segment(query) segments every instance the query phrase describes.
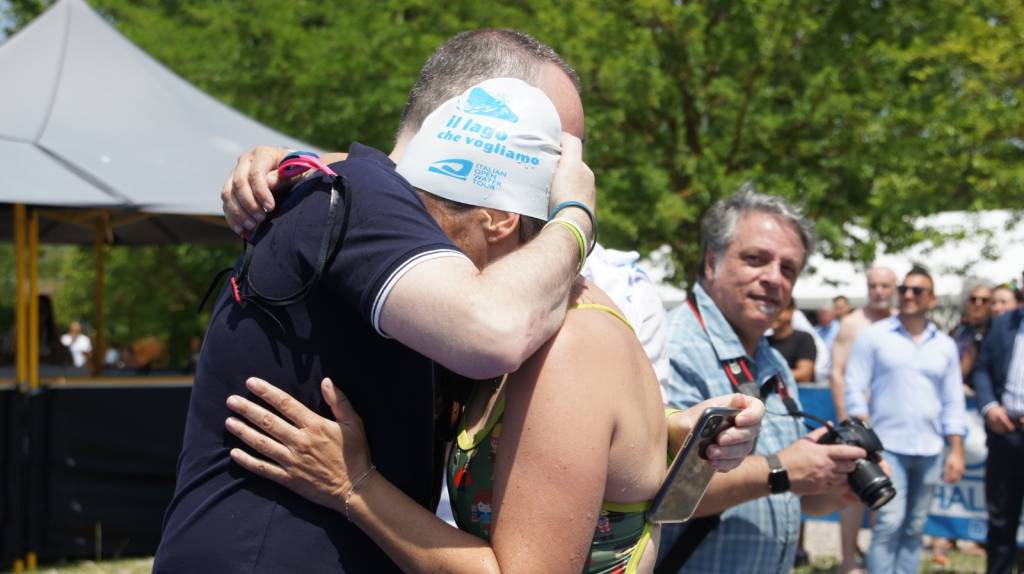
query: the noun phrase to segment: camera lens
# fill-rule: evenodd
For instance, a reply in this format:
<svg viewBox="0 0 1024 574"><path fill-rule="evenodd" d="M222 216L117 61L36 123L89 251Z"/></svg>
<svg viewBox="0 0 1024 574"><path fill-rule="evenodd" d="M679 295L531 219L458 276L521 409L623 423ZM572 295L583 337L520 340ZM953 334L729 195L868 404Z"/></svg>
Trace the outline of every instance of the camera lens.
<svg viewBox="0 0 1024 574"><path fill-rule="evenodd" d="M718 416L713 416L708 419L708 422L701 434L701 438L708 438L714 435L718 429L722 421L722 417Z"/></svg>
<svg viewBox="0 0 1024 574"><path fill-rule="evenodd" d="M848 481L852 489L865 504L873 510L879 509L895 497L896 491L888 477L877 463L864 459L858 459L855 464L855 469L848 475Z"/></svg>

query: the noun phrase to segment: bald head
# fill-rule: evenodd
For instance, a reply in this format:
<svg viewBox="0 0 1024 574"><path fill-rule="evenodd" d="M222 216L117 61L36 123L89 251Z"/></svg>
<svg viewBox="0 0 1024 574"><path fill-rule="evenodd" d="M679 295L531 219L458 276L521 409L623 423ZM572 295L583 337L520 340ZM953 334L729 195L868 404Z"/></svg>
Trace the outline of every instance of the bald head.
<svg viewBox="0 0 1024 574"><path fill-rule="evenodd" d="M897 277L894 271L887 267L875 265L867 270L868 288L868 307L877 312L888 311L892 306L892 302L896 287Z"/></svg>

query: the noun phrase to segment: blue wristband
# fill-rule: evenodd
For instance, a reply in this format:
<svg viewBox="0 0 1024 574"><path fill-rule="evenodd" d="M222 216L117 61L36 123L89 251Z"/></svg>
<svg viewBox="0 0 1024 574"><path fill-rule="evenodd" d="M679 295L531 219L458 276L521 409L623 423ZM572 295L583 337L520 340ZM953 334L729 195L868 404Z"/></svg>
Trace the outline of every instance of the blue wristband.
<svg viewBox="0 0 1024 574"><path fill-rule="evenodd" d="M590 220L592 227L593 237L589 247L588 253L592 253L597 241L598 229L595 216L593 210L583 202L573 200L560 203L551 211L548 220L553 220L558 213L563 210L570 207L576 207L584 211Z"/></svg>
<svg viewBox="0 0 1024 574"><path fill-rule="evenodd" d="M309 151L297 150L299 151L294 151L288 154L283 158L282 157L281 163L290 159L298 157L305 156L319 158L319 154Z"/></svg>

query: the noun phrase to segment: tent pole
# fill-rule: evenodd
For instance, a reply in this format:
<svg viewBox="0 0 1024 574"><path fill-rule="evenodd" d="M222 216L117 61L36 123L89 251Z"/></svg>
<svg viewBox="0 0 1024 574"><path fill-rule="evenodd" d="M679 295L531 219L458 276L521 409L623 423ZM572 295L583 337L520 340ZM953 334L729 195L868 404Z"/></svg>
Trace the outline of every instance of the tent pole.
<svg viewBox="0 0 1024 574"><path fill-rule="evenodd" d="M26 258L26 208L24 204L16 204L14 210L15 255L16 259L15 298L16 346L16 383L20 391L24 392L27 388L28 371L27 366L28 344L28 329L27 318L28 312L25 289L27 263Z"/></svg>
<svg viewBox="0 0 1024 574"><path fill-rule="evenodd" d="M40 317L39 312L38 265L39 214L33 210L28 223L28 283L29 291L28 314L28 378L30 391L35 391L39 386Z"/></svg>
<svg viewBox="0 0 1024 574"><path fill-rule="evenodd" d="M96 220L95 225L95 240L94 244L95 256L94 321L95 335L93 343L92 370L92 375L98 375L102 369L105 352L104 296L105 284L105 263L106 245L109 232L109 212L102 212Z"/></svg>
<svg viewBox="0 0 1024 574"><path fill-rule="evenodd" d="M19 392L23 393L28 390L29 325L28 321L29 309L26 291L27 271L29 255L27 241L27 212L25 204L16 204L14 211L14 224L16 267L15 290L16 320L16 380ZM28 563L28 568L32 569L34 561L34 553L30 551L25 554L25 561L20 558L15 560L14 569L17 572L23 571Z"/></svg>

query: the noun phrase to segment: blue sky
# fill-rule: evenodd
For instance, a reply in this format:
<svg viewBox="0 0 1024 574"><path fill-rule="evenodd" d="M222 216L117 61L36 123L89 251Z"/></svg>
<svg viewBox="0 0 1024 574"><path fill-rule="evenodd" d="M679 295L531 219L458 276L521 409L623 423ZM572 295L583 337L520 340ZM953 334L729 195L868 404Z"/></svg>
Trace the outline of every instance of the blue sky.
<svg viewBox="0 0 1024 574"><path fill-rule="evenodd" d="M6 38L5 28L12 24L12 19L8 16L10 8L10 4L8 0L0 0L0 43Z"/></svg>

